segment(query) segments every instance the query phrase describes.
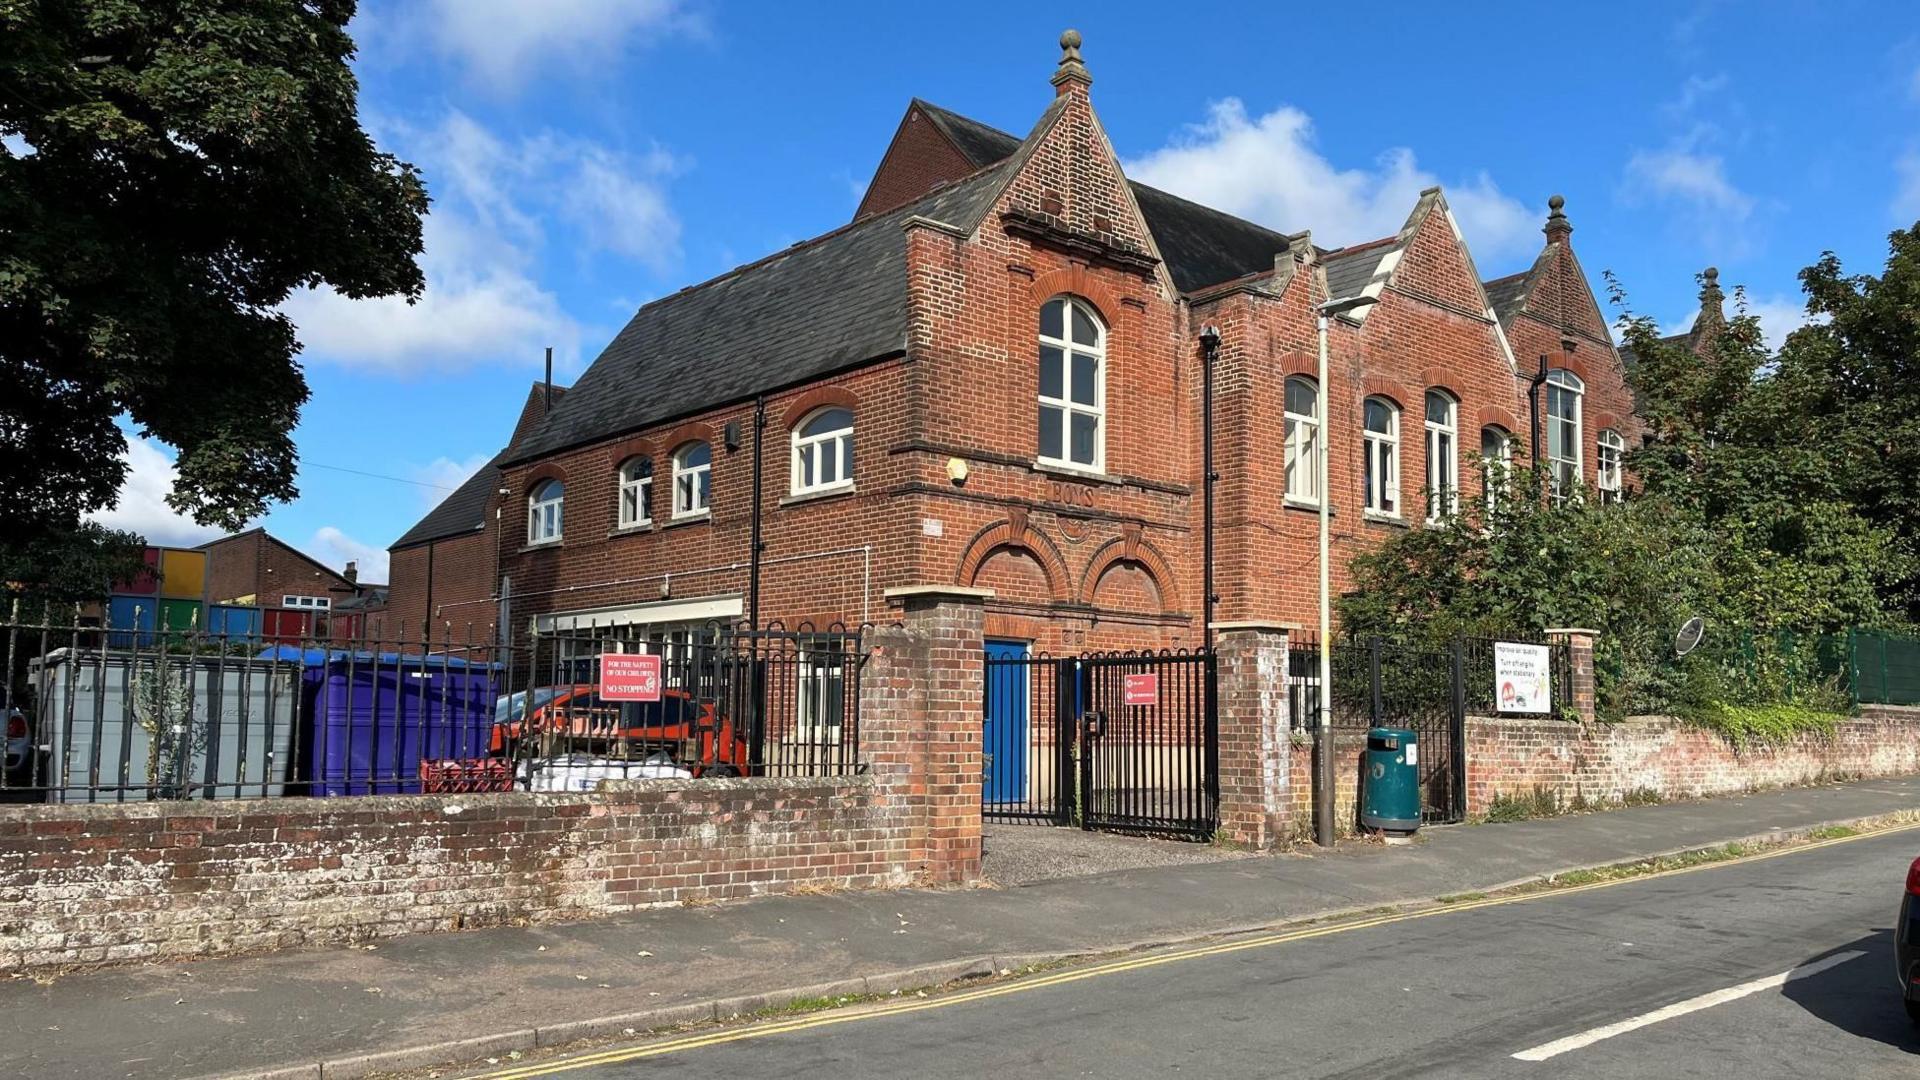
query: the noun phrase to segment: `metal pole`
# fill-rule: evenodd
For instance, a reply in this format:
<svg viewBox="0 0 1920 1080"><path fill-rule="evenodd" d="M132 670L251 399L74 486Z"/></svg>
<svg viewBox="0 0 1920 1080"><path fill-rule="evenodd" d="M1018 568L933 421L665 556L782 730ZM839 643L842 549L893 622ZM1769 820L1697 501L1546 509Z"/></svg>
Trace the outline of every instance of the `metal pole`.
<svg viewBox="0 0 1920 1080"><path fill-rule="evenodd" d="M1332 683L1331 670L1330 557L1330 507L1331 495L1329 442L1332 425L1329 410L1329 373L1328 316L1323 309L1318 317L1317 417L1319 424L1316 452L1319 484L1318 535L1319 665L1316 737L1315 838L1317 845L1331 848L1335 843L1333 742L1331 720Z"/></svg>

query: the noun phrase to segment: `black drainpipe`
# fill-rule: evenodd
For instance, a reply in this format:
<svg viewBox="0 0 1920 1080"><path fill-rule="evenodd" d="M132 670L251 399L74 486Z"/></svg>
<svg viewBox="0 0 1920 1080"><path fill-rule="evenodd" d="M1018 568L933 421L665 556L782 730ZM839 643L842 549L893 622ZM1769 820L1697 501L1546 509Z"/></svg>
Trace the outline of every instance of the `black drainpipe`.
<svg viewBox="0 0 1920 1080"><path fill-rule="evenodd" d="M761 558L763 547L762 538L763 433L766 422L766 402L763 394L756 398L754 420L752 486L752 502L750 520L750 571L748 610L749 630L760 629L759 617Z"/></svg>
<svg viewBox="0 0 1920 1080"><path fill-rule="evenodd" d="M1220 341L1219 329L1210 325L1202 327L1199 339L1203 349L1203 647L1210 651L1212 646L1214 607L1217 601L1214 588L1214 532L1213 493L1218 477L1213 466L1212 430L1213 420L1213 367Z"/></svg>
<svg viewBox="0 0 1920 1080"><path fill-rule="evenodd" d="M1537 472L1541 464L1542 422L1539 393L1547 378L1549 358L1545 353L1539 356L1538 372L1531 381L1529 388L1529 395L1531 430L1531 448L1529 466Z"/></svg>

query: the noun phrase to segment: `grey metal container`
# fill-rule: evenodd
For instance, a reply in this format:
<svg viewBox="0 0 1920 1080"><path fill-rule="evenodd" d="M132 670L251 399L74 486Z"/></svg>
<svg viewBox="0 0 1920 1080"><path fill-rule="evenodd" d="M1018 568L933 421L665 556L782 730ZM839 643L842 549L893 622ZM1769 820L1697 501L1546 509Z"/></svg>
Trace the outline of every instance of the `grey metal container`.
<svg viewBox="0 0 1920 1080"><path fill-rule="evenodd" d="M287 794L301 709L301 665L236 657L166 656L144 651L59 649L29 664L29 681L39 690L36 742L48 751L45 779L51 802L139 801L158 798L230 798L275 797ZM143 680L166 679L174 697L169 720L189 734L150 787L147 772L155 740L140 718L155 693Z"/></svg>

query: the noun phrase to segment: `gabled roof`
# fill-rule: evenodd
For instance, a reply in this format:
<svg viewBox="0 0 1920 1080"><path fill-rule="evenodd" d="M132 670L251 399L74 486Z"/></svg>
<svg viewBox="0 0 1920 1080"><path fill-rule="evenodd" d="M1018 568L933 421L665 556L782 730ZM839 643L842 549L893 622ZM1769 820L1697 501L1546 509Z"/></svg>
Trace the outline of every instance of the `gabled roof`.
<svg viewBox="0 0 1920 1080"><path fill-rule="evenodd" d="M1187 293L1252 274L1272 271L1275 257L1290 249L1285 234L1129 179L1138 206L1176 288ZM1023 141L1015 136L917 98L914 103L976 168L1003 161L1016 152Z"/></svg>
<svg viewBox="0 0 1920 1080"><path fill-rule="evenodd" d="M487 500L499 485L501 478L499 463L506 450L498 453L444 499L390 546L391 550L479 531L485 525Z"/></svg>
<svg viewBox="0 0 1920 1080"><path fill-rule="evenodd" d="M343 574L296 547L267 532L264 526L256 526L248 529L211 540L197 546L197 550L208 550L218 545L256 535L306 563L333 579L337 585L352 587Z"/></svg>
<svg viewBox="0 0 1920 1080"><path fill-rule="evenodd" d="M504 465L642 428L822 376L904 350L907 334L906 219L917 216L950 223L976 220L994 191L998 170L984 170L886 213L873 215L642 307L554 408L544 424L498 463Z"/></svg>
<svg viewBox="0 0 1920 1080"><path fill-rule="evenodd" d="M1326 273L1328 296L1336 298L1358 295L1373 279L1381 263L1394 249L1399 236L1390 236L1328 252L1321 260Z"/></svg>
<svg viewBox="0 0 1920 1080"><path fill-rule="evenodd" d="M503 457L535 430L548 412L547 399L557 407L570 388L558 385L550 387L538 382L532 384L507 447L497 453L390 546L390 550L475 532L485 526L487 501L499 485L501 477L499 465Z"/></svg>
<svg viewBox="0 0 1920 1080"><path fill-rule="evenodd" d="M1501 323L1505 326L1524 303L1529 291L1530 271L1524 271L1483 283L1490 304Z"/></svg>

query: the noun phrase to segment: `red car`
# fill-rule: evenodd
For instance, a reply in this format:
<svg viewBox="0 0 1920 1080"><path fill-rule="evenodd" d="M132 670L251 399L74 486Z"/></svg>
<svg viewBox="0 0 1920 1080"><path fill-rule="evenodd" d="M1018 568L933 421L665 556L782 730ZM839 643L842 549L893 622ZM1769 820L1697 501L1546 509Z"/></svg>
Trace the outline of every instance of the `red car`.
<svg viewBox="0 0 1920 1080"><path fill-rule="evenodd" d="M1895 935L1896 974L1900 981L1907 1013L1916 1024L1920 1024L1920 858L1916 858L1909 868L1904 895Z"/></svg>
<svg viewBox="0 0 1920 1080"><path fill-rule="evenodd" d="M588 750L637 759L663 752L696 776L725 777L749 773L750 757L748 743L736 733L731 720L718 714L712 702L695 700L684 690L667 688L660 703L602 702L594 685L578 684L523 691L498 699L490 746L492 754L521 757Z"/></svg>

